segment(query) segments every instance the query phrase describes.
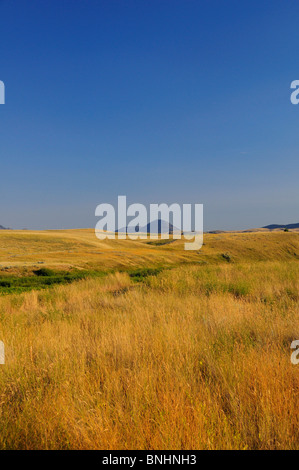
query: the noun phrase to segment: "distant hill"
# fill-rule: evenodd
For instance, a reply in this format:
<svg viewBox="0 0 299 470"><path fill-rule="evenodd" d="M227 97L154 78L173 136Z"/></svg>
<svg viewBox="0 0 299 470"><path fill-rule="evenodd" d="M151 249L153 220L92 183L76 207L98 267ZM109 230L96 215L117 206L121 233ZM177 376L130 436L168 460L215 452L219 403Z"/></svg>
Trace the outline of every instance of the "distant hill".
<svg viewBox="0 0 299 470"><path fill-rule="evenodd" d="M0 226L0 230L7 230L7 228L1 225Z"/></svg>
<svg viewBox="0 0 299 470"><path fill-rule="evenodd" d="M290 224L284 225L274 224L263 227L264 228L271 230L278 229L299 229L299 223L293 223L295 224Z"/></svg>
<svg viewBox="0 0 299 470"><path fill-rule="evenodd" d="M214 230L212 231L207 232L210 234L218 234L225 233L225 231L221 230Z"/></svg>
<svg viewBox="0 0 299 470"><path fill-rule="evenodd" d="M127 233L150 233L163 234L167 233L169 234L178 233L182 232L177 228L172 225L172 224L160 219L158 220L159 219L156 220L151 222L146 225L147 226L139 227L138 225L134 227L124 227L116 231L116 232Z"/></svg>

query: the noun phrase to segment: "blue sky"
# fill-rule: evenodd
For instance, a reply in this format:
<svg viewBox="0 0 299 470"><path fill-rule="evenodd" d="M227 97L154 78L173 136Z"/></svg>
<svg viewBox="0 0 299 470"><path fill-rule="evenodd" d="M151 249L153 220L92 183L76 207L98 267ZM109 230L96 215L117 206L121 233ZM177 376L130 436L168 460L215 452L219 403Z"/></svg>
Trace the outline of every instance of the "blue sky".
<svg viewBox="0 0 299 470"><path fill-rule="evenodd" d="M275 223L299 222L299 107L290 103L290 83L299 78L299 2L276 0L149 0L30 0L0 0L0 78L6 85L6 104L0 106L1 209L0 224L14 228L32 229L94 227L96 222L94 211L97 205L104 202L116 204L118 195L127 195L129 203L204 203L205 229L241 229Z"/></svg>

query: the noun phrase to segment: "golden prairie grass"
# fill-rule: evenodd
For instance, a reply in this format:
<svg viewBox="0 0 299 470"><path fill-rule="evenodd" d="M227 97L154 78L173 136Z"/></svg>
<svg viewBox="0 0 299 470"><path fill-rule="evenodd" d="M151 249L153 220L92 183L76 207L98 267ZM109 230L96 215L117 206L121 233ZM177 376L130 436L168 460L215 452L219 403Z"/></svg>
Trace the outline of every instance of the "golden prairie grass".
<svg viewBox="0 0 299 470"><path fill-rule="evenodd" d="M204 245L200 251L184 251L184 240L169 240L172 242L165 245L157 246L146 240L107 240L101 241L96 238L93 230L85 229L83 230L39 231L0 231L0 269L8 268L10 272L29 271L43 264L50 268L61 269L75 268L82 269L122 269L159 264L163 266L198 262L217 263L222 260L222 255L228 253L233 262L251 262L273 260L290 261L299 259L299 232L293 232L286 233L280 232L234 233L204 234Z"/></svg>
<svg viewBox="0 0 299 470"><path fill-rule="evenodd" d="M102 279L89 279L43 291L0 297L0 337L6 344L6 365L0 367L0 448L5 449L295 449L299 447L298 416L299 367L290 362L292 340L299 339L298 309L299 289L298 262L294 259L280 260L284 247L279 246L273 261L220 262L176 267L136 283L125 273L111 274Z"/></svg>

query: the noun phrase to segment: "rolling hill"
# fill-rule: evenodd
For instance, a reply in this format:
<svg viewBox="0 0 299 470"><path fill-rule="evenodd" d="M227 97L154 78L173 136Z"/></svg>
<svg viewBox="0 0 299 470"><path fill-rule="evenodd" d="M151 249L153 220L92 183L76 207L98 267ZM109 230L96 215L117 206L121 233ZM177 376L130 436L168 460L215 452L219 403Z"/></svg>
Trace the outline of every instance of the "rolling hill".
<svg viewBox="0 0 299 470"><path fill-rule="evenodd" d="M292 224L282 225L278 224L274 224L268 225L261 228L265 228L270 230L281 229L299 229L299 223L294 223Z"/></svg>

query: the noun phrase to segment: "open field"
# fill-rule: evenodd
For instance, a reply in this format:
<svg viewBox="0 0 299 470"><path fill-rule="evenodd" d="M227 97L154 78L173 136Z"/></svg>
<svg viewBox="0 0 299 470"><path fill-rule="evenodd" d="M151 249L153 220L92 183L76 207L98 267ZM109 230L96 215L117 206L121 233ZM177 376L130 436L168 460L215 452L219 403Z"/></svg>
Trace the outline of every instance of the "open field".
<svg viewBox="0 0 299 470"><path fill-rule="evenodd" d="M182 240L164 244L142 241L98 241L92 230L37 232L0 231L0 339L5 342L6 364L0 367L0 449L299 449L299 365L291 364L291 342L299 338L299 232L272 232L207 234L201 251L184 251ZM36 275L42 268L44 275Z"/></svg>

